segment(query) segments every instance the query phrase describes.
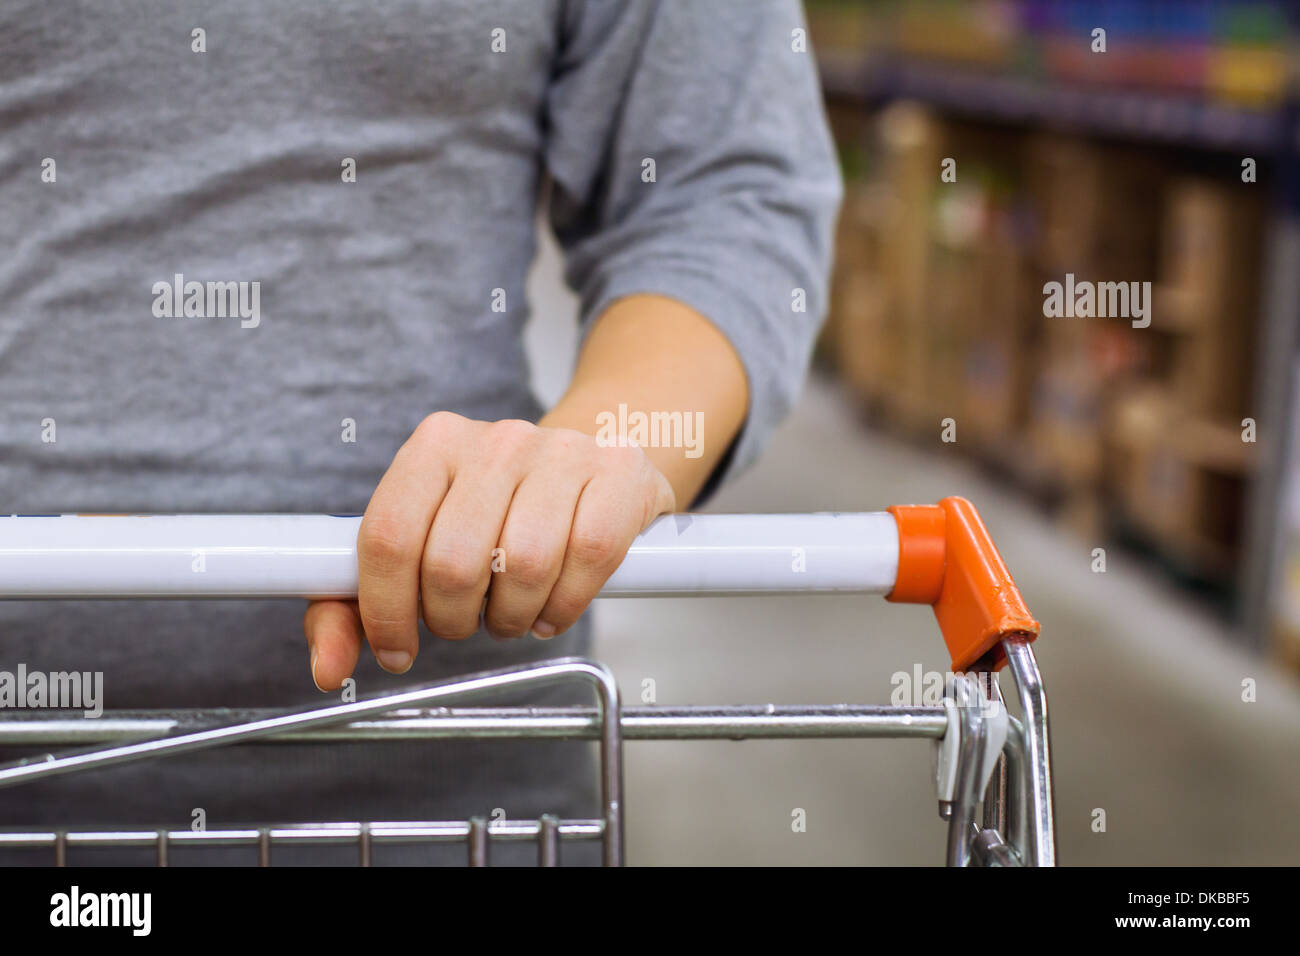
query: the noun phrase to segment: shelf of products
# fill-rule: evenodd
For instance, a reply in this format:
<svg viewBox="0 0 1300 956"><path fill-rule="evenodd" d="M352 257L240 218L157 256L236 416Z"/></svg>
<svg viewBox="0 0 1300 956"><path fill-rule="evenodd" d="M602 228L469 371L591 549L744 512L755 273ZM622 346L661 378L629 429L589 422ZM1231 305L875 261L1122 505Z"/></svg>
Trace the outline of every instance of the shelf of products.
<svg viewBox="0 0 1300 956"><path fill-rule="evenodd" d="M1285 133L1286 124L1280 112L1254 110L1223 103L1208 102L1177 93L1075 87L1057 82L1040 82L1029 78L976 72L964 67L880 58L872 62L831 61L822 68L824 85L829 94L862 99L869 104L904 98L923 102L952 114L999 122L1049 127L1091 135L1223 151L1272 153Z"/></svg>
<svg viewBox="0 0 1300 956"><path fill-rule="evenodd" d="M1300 661L1300 576L1294 571L1300 533L1280 518L1300 492L1288 455L1300 462L1300 436L1283 436L1300 401L1295 377L1300 315L1285 251L1298 237L1300 127L1286 63L1295 43L1282 2L1133 3L927 2L869 4L812 0L810 21L848 178L832 312L823 347L872 412L898 430L930 433L945 416L960 421L960 444L1042 499L1061 503L1069 522L1092 533L1117 529L1148 547L1182 578L1209 584L1232 598L1248 633L1269 632L1287 656ZM1115 319L1074 320L1044 316L1043 285L1068 274L1081 281L1150 280L1156 320L1145 330ZM947 156L960 162L955 183L940 180L940 162ZM1257 159L1257 182L1242 181L1241 158ZM1106 29L1107 52L1091 52L1095 28ZM1246 441L1245 418L1262 437Z"/></svg>

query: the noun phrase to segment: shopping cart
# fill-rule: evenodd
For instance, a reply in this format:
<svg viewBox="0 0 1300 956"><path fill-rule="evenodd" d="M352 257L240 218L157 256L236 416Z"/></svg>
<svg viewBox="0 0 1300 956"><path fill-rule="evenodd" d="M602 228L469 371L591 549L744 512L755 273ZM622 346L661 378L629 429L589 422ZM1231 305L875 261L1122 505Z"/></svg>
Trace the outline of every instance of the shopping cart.
<svg viewBox="0 0 1300 956"><path fill-rule="evenodd" d="M787 515L671 515L660 518L636 541L601 597L865 592L932 606L953 662L941 706L622 706L614 675L598 662L573 657L480 673L366 699L298 712L224 711L216 725L210 712L106 712L96 720L61 712L0 712L0 745L91 747L0 766L0 787L251 741L328 744L349 741L545 738L598 741L600 816L592 819L393 821L270 824L231 829L15 830L0 832L0 847L44 847L63 866L72 847L152 847L163 866L172 847L248 846L262 866L271 864L274 848L287 845L352 844L361 865L370 865L375 845L461 842L471 865L486 865L497 841L532 841L541 865L557 865L564 843L600 840L607 866L624 862L623 741L784 738L925 738L935 741L939 811L948 824L946 858L948 865L1054 865L1055 850L1046 699L1031 645L1039 630L973 506L961 498L946 498L937 505L897 506L880 513ZM357 516L69 516L0 516L0 598L355 597ZM473 698L571 681L587 684L594 693L594 707L465 707ZM1021 718L1010 716L995 676L1005 666L1013 674Z"/></svg>

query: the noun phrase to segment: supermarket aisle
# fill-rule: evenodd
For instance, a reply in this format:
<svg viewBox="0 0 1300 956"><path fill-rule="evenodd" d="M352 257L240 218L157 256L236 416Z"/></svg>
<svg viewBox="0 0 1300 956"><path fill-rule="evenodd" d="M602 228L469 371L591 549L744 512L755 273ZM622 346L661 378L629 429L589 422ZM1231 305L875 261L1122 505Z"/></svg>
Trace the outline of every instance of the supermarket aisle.
<svg viewBox="0 0 1300 956"><path fill-rule="evenodd" d="M1293 863L1300 858L1300 839L1289 820L1300 800L1300 687L1254 657L1237 651L1223 639L1220 627L1157 577L1112 551L1105 575L1090 571L1090 544L1059 532L1009 490L992 484L963 460L918 451L862 429L833 385L816 380L761 464L716 499L711 511L873 510L895 502L929 502L954 492L976 501L1045 632L1038 646L1051 706L1061 860L1075 864ZM640 863L931 863L941 859L944 832L935 810L929 743L903 741L630 744L628 778L629 855ZM599 652L616 670L625 694L633 699L646 678L654 679L658 703L888 702L894 672L947 668L941 641L929 612L868 597L606 601L598 607ZM1258 702L1241 701L1241 681L1256 679ZM807 832L791 832L793 809L806 810ZM1094 809L1105 810L1106 832L1092 832Z"/></svg>

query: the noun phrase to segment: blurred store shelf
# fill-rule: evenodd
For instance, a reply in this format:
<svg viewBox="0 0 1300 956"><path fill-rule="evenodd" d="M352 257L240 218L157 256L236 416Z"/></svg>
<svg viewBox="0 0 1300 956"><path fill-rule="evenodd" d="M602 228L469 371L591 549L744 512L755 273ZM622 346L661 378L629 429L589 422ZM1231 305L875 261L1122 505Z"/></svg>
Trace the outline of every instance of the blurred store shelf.
<svg viewBox="0 0 1300 956"><path fill-rule="evenodd" d="M1292 425L1300 391L1300 104L1296 5L1274 0L1118 0L1102 3L1001 0L883 2L809 0L810 25L845 171L848 195L840 226L834 300L821 352L874 418L900 434L930 439L942 419L960 421L959 451L994 468L1026 496L1058 507L1073 528L1128 539L1180 579L1224 593L1247 640L1300 662L1300 517L1300 433ZM1042 290L1068 274L1085 281L1150 281L1157 320L1138 330L1124 321L1046 319ZM961 174L942 178L943 163L955 163Z"/></svg>
<svg viewBox="0 0 1300 956"><path fill-rule="evenodd" d="M820 70L827 95L861 100L865 104L877 104L897 99L916 100L951 114L993 122L1029 125L1088 135L1228 152L1255 151L1270 155L1277 150L1288 126L1280 110L1259 110L1201 100L1183 93L1083 87L1041 79L989 73L961 66L883 58L869 60L841 52L824 59Z"/></svg>

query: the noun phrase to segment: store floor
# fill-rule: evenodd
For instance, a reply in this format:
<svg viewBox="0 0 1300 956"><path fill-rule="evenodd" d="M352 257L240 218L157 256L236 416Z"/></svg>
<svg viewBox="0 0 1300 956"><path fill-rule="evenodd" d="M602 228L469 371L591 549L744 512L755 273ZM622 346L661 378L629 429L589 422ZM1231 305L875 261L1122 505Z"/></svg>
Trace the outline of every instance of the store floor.
<svg viewBox="0 0 1300 956"><path fill-rule="evenodd" d="M1010 487L998 485L962 458L959 445L925 451L864 429L834 384L815 378L794 415L776 435L764 460L714 499L709 510L741 512L868 510L962 494L977 503L1043 632L1037 648L1050 703L1060 861L1069 864L1300 863L1300 833L1293 820L1300 792L1300 682L1232 643L1222 623L1151 568L1112 548L1104 574L1091 571L1092 543L1057 528ZM945 826L937 816L929 741L629 742L626 746L628 858L637 864L935 864L943 859ZM929 611L867 596L605 600L597 606L598 655L615 669L627 703L639 702L650 680L658 703L888 703L894 673L948 669L941 639ZM571 304L543 277L533 291L544 307L529 334L542 392L552 397L566 375L568 338L559 324ZM1243 680L1255 681L1256 700L1243 702ZM807 823L803 833L791 826L798 809Z"/></svg>

